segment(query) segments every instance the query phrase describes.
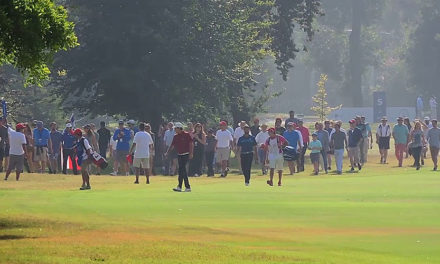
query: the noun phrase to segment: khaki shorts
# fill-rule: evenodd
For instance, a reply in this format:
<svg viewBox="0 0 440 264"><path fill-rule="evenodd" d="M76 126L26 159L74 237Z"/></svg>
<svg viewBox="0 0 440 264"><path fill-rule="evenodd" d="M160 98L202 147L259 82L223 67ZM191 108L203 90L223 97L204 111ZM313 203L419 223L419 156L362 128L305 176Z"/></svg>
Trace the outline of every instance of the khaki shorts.
<svg viewBox="0 0 440 264"><path fill-rule="evenodd" d="M10 155L9 159L10 157L8 168L9 171L13 171L15 168L15 170L20 172L23 171L24 163L24 155Z"/></svg>
<svg viewBox="0 0 440 264"><path fill-rule="evenodd" d="M217 153L216 160L219 162L224 161L228 161L230 157L230 149L228 148L217 148L216 155Z"/></svg>
<svg viewBox="0 0 440 264"><path fill-rule="evenodd" d="M34 150L34 161L39 162L39 161L46 162L48 158L48 148L46 147L41 147L43 148L37 147L35 147Z"/></svg>
<svg viewBox="0 0 440 264"><path fill-rule="evenodd" d="M282 171L283 169L284 163L284 159L282 155L279 155L277 158L273 159L269 159L269 168L271 169L275 169L277 171Z"/></svg>
<svg viewBox="0 0 440 264"><path fill-rule="evenodd" d="M138 168L149 169L150 167L149 158L134 158L133 163L133 167Z"/></svg>

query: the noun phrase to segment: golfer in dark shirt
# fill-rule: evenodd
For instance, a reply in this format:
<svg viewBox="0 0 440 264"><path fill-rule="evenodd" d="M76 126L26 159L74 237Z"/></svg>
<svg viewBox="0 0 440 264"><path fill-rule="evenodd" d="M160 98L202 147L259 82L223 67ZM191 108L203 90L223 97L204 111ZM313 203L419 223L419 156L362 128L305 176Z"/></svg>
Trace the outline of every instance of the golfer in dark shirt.
<svg viewBox="0 0 440 264"><path fill-rule="evenodd" d="M175 123L174 128L176 133L170 146L166 154L165 153L166 157L172 149L175 149L178 155L178 163L179 169L178 186L175 188L173 188L173 191L180 192L182 191L182 183L185 182L185 192L191 192L191 188L189 182L186 167L189 159L192 159L193 155L193 142L192 138L189 133L185 132L181 123Z"/></svg>
<svg viewBox="0 0 440 264"><path fill-rule="evenodd" d="M245 178L245 185L249 187L250 178L252 163L254 156L254 152L256 157L256 147L257 143L254 136L250 135L250 127L246 124L244 127L244 135L238 139L237 146L239 150L241 161L242 170Z"/></svg>

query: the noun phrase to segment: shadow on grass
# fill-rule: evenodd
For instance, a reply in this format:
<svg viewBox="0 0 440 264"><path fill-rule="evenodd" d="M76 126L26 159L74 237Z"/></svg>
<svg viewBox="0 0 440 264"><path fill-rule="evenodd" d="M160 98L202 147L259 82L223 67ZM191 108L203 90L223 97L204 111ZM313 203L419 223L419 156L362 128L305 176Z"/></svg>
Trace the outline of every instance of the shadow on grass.
<svg viewBox="0 0 440 264"><path fill-rule="evenodd" d="M0 235L0 241L5 240L17 240L31 238L35 238L33 237L29 237L21 235Z"/></svg>

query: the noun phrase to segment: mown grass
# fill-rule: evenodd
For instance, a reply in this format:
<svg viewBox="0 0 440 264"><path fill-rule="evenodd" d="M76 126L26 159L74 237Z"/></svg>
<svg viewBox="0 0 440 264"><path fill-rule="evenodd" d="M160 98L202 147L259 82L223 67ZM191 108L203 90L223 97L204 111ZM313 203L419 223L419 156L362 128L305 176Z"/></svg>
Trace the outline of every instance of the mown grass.
<svg viewBox="0 0 440 264"><path fill-rule="evenodd" d="M173 193L170 189L176 185L176 177L153 176L151 185L133 185L133 177L92 176L92 191L79 191L80 176L24 174L21 182L0 182L0 263L351 263L440 263L440 172L432 172L430 162L420 172L411 167L397 168L392 165L377 165L377 155L361 172L356 174L310 176L310 171L293 176L285 176L283 187L268 187L265 183L266 178L254 172L250 187L245 187L240 176L232 175L225 179L215 178L191 178L193 193ZM407 159L406 166L412 162Z"/></svg>

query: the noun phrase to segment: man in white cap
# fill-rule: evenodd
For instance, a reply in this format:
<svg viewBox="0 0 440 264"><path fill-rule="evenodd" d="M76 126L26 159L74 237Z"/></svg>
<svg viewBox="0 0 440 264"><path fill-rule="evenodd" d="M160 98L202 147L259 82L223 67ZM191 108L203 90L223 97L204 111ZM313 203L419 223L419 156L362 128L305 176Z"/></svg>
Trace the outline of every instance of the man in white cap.
<svg viewBox="0 0 440 264"><path fill-rule="evenodd" d="M233 135L234 141L234 143L235 155L239 164L239 168L241 168L241 163L240 154L239 150L237 146L238 139L244 135L244 128L246 124L246 121L242 121L237 125L239 125L235 130Z"/></svg>
<svg viewBox="0 0 440 264"><path fill-rule="evenodd" d="M387 162L388 151L390 148L390 142L391 134L392 130L389 124L387 124L387 119L386 117L382 117L381 122L378 126L376 133L376 143L378 144L381 157L381 164L386 164Z"/></svg>

